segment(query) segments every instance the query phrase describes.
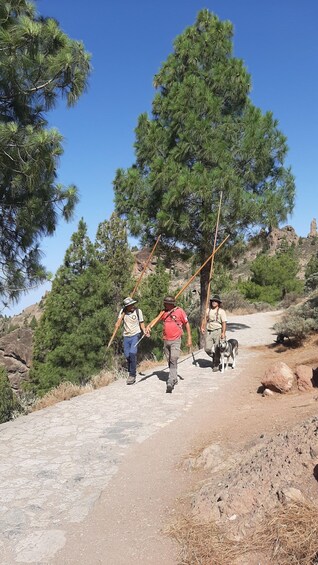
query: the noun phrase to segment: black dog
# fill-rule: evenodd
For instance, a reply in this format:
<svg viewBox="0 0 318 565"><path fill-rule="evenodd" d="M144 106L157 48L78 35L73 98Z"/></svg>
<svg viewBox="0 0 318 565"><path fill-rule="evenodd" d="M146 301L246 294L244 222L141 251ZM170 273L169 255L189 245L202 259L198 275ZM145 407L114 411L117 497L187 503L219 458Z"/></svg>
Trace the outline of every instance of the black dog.
<svg viewBox="0 0 318 565"><path fill-rule="evenodd" d="M235 367L235 363L236 357L238 353L238 341L235 339L229 339L228 341L224 340L220 340L219 345L221 368L221 372L223 373L229 362L229 359L232 358L232 369L236 368Z"/></svg>

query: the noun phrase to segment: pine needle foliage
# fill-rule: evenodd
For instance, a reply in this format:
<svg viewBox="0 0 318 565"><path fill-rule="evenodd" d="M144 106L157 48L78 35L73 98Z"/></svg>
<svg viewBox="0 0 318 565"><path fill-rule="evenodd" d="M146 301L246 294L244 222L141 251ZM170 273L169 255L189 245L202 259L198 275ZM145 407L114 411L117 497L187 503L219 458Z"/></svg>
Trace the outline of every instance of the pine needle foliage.
<svg viewBox="0 0 318 565"><path fill-rule="evenodd" d="M291 247L279 251L273 256L264 253L259 255L251 264L250 268L252 272L251 280L245 282L239 283L238 288L248 300L262 302L267 302L270 304L275 304L284 298L286 294L293 292L301 294L303 287L303 283L296 276L299 270L299 262L296 256L295 249Z"/></svg>
<svg viewBox="0 0 318 565"><path fill-rule="evenodd" d="M141 299L139 305L143 313L146 325L157 316L159 312L163 309L163 300L169 293L170 276L161 260L158 260L155 271L150 275L146 279L142 285L140 291ZM163 356L162 324L158 323L152 330L150 339L146 338L141 342L140 349L141 355L148 356L151 354L156 360L160 360Z"/></svg>
<svg viewBox="0 0 318 565"><path fill-rule="evenodd" d="M10 383L6 371L4 367L0 366L0 424L5 422L11 419L12 415L17 403L15 401L14 394L11 388Z"/></svg>
<svg viewBox="0 0 318 565"><path fill-rule="evenodd" d="M55 19L38 16L33 4L25 0L11 0L0 3L0 234L0 298L4 303L16 299L22 291L44 280L47 275L41 263L40 240L43 236L53 235L60 215L66 220L70 219L78 198L76 186L65 187L55 181L59 158L63 152L61 134L54 128L48 130L46 113L53 108L61 97L65 98L67 106L72 107L85 89L90 69L90 57L85 51L82 43L70 39L59 27Z"/></svg>
<svg viewBox="0 0 318 565"><path fill-rule="evenodd" d="M132 259L127 242L124 237L124 222L113 217L109 222L105 222L99 226L97 242L92 243L87 234L87 227L83 219L79 223L78 230L72 236L71 244L66 252L63 265L59 269L53 282L52 289L45 303L44 313L35 332L33 359L33 367L31 371L31 388L40 396L65 381L82 385L89 381L90 377L106 366L110 366L112 351L106 350L105 346L112 332L118 310L117 300L118 296L118 284L117 273L113 274L113 262L107 259L108 247L105 240L102 244L101 232L108 235L113 244L111 232L115 225L120 228L122 237L112 248L114 257L120 252L127 258L127 263L121 263L123 271L120 279L126 282L130 280ZM118 238L118 228L114 233L114 239Z"/></svg>
<svg viewBox="0 0 318 565"><path fill-rule="evenodd" d="M221 190L223 198L219 235L219 242L229 233L232 242L252 226L274 227L284 220L293 209L295 188L293 174L284 165L287 149L286 139L278 128L278 123L270 111L264 114L252 104L249 97L251 80L242 61L232 55L233 25L228 21L222 21L207 10L201 10L193 25L187 28L174 42L174 49L153 79L157 92L153 100L151 117L146 113L139 116L136 132L135 150L136 160L131 168L118 170L114 182L116 208L118 213L126 217L132 234L150 242L159 233L166 244L178 244L196 253L198 262L203 262L211 253ZM204 309L210 268L209 264L201 272L201 308Z"/></svg>

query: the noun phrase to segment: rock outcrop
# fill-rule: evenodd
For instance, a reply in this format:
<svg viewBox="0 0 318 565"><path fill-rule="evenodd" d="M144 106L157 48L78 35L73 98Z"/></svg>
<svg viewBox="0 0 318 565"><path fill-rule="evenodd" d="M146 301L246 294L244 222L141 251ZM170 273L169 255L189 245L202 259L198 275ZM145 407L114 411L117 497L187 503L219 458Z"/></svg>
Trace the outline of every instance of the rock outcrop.
<svg viewBox="0 0 318 565"><path fill-rule="evenodd" d="M311 222L310 227L310 231L308 235L308 237L317 237L318 233L317 232L317 223L315 217Z"/></svg>
<svg viewBox="0 0 318 565"><path fill-rule="evenodd" d="M20 328L11 332L0 338L0 364L6 368L11 386L15 391L20 392L22 381L27 381L29 377L29 371L31 363L32 345L32 337L33 333L30 328Z"/></svg>
<svg viewBox="0 0 318 565"><path fill-rule="evenodd" d="M273 228L269 234L268 237L269 251L269 255L274 255L279 248L283 245L291 246L292 244L297 245L299 240L299 238L296 233L293 227L288 225L281 229L277 228Z"/></svg>

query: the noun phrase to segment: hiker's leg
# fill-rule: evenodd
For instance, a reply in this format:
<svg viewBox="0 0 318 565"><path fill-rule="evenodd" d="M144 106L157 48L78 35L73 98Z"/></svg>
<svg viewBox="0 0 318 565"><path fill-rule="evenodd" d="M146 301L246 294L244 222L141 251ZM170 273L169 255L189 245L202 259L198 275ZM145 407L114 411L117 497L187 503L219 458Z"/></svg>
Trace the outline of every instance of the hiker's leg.
<svg viewBox="0 0 318 565"><path fill-rule="evenodd" d="M136 377L137 367L137 347L136 345L139 339L139 334L136 334L130 338L130 352L129 356L130 364L130 368L129 372L130 376L135 377Z"/></svg>
<svg viewBox="0 0 318 565"><path fill-rule="evenodd" d="M124 336L123 341L124 353L127 363L127 370L129 374L130 372L130 338L126 336Z"/></svg>
<svg viewBox="0 0 318 565"><path fill-rule="evenodd" d="M170 364L170 342L166 340L165 340L163 344L163 347L164 355L166 359L169 368Z"/></svg>
<svg viewBox="0 0 318 565"><path fill-rule="evenodd" d="M219 331L214 332L214 344L215 350L213 366L217 368L219 367L220 361L220 351L219 346L221 334L221 330L217 330Z"/></svg>
<svg viewBox="0 0 318 565"><path fill-rule="evenodd" d="M206 329L205 338L205 346L204 348L206 353L213 358L214 354L215 347L214 338L214 332L208 331Z"/></svg>
<svg viewBox="0 0 318 565"><path fill-rule="evenodd" d="M179 340L172 341L170 347L170 356L169 375L168 382L174 386L178 379L177 374L177 367L179 355L180 355L181 339L177 339Z"/></svg>

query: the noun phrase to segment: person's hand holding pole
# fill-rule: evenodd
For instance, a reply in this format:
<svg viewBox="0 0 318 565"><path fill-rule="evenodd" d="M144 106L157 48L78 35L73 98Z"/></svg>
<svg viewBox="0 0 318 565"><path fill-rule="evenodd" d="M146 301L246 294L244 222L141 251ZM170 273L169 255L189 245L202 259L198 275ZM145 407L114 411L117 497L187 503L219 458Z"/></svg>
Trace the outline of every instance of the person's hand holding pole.
<svg viewBox="0 0 318 565"><path fill-rule="evenodd" d="M187 341L187 346L189 349L189 353L191 353L192 343L192 339L191 330L189 322L187 322L185 326L187 333L188 338Z"/></svg>

